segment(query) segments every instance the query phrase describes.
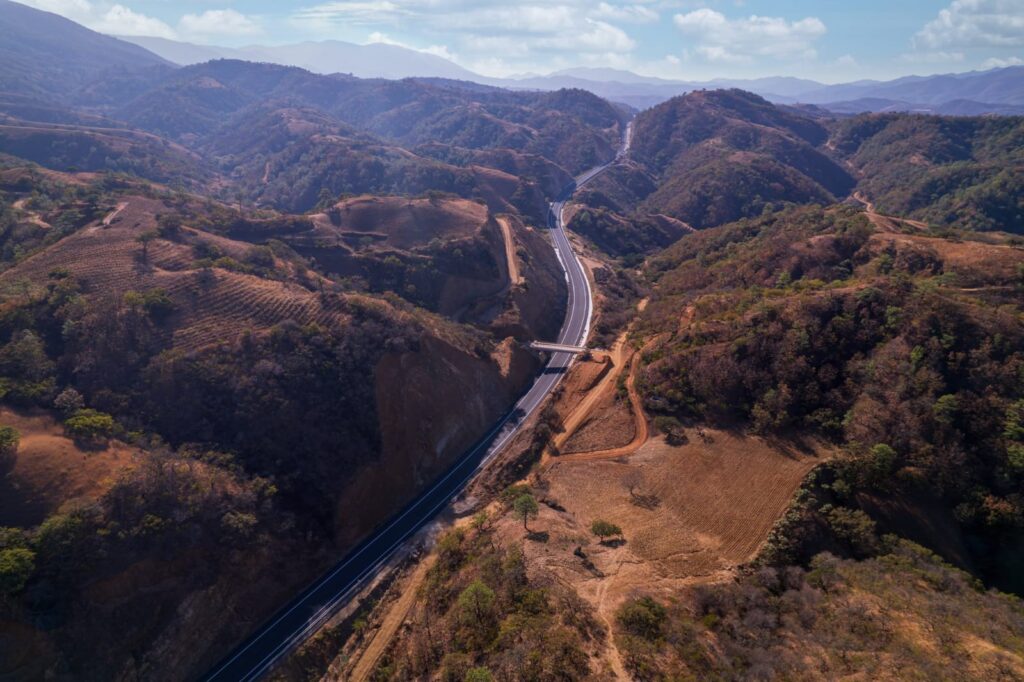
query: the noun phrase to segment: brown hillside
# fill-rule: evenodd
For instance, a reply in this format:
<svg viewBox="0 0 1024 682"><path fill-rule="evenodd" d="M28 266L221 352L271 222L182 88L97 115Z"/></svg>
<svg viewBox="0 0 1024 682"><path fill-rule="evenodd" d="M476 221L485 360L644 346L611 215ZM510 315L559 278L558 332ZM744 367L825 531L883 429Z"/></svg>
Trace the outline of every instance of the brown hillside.
<svg viewBox="0 0 1024 682"><path fill-rule="evenodd" d="M364 196L339 202L327 214L329 227L321 220L317 220L318 227L325 230L376 237L384 236L379 243L402 249L425 245L434 239L445 239L470 236L479 231L488 218L487 206L464 199L409 199L397 197L384 197Z"/></svg>
<svg viewBox="0 0 1024 682"><path fill-rule="evenodd" d="M31 413L4 408L0 412L0 425L13 427L20 432L20 445L12 463L0 473L0 498L4 502L0 509L0 526L35 526L65 505L95 502L114 483L119 471L132 465L140 455L139 449L114 440L99 448L85 449L64 434L63 428L51 415L44 413Z"/></svg>

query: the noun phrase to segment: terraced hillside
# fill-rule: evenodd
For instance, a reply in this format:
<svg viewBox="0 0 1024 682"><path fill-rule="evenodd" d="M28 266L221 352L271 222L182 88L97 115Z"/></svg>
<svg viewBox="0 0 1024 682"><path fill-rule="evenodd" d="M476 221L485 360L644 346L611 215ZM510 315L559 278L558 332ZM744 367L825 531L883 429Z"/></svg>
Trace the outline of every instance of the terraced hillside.
<svg viewBox="0 0 1024 682"><path fill-rule="evenodd" d="M204 467L195 474L233 492L202 513L238 513L244 529L231 545L245 552L257 541L268 551L246 562L247 569L274 570L273 548L306 557L307 569L271 586L259 581L261 596L229 587L240 575L224 567L225 554L203 519L189 546L214 568L201 580L189 579L184 566L160 556L160 547L173 542L170 527L136 528L102 541L103 552L135 557L129 567L86 551L72 573L59 577L64 612L54 613L47 633L33 628L28 613L50 608L19 586L3 636L52 655L69 669L101 678L131 665L124 648L128 628L145 659L199 672L249 627L232 610L259 621L288 593L289 587L321 567L317 545L341 551L394 511L476 440L512 402L537 370L537 359L505 334L530 337L557 327L560 314L543 292L563 286L548 241L514 216L503 216L505 231L484 204L460 199L356 198L314 217L253 213L127 179L113 184L108 176L11 169L4 173L4 219L43 231L38 240L20 227L2 232L11 257L0 274L0 363L7 399L20 410L49 410L52 417L13 416L7 421L24 432L5 487L35 501L16 504L30 515L10 516L18 543L36 556L27 584L49 590L56 560L33 539L66 510L64 495L80 498L82 542L94 543L125 512L124 485L152 485L150 467ZM441 292L442 317L390 294L383 297L301 255L305 245L320 256L333 251L359 257L361 270L372 280L397 257L428 263L430 247L443 258L465 248L466 267L430 274ZM94 457L84 471L108 471L112 480L95 488L62 477L33 435L40 418L60 430L59 421L77 415L95 431L62 457ZM120 602L154 617L110 622L115 613L97 605L95 589L128 581ZM215 592L233 607L218 613L176 614L168 605ZM181 513L158 506L183 504L180 490L164 490L131 500L156 515ZM211 636L191 645L181 634L191 617L200 617ZM75 210L80 219L59 229L47 221ZM348 247L345 237L377 235L380 243ZM67 397L70 412L53 412L57 395ZM82 630L88 618L106 621L104 628ZM474 268L487 276L473 289ZM454 321L465 316L479 323L475 328ZM293 543L294 533L317 541ZM509 267L508 253L515 259L515 282ZM479 242L483 261L471 250Z"/></svg>

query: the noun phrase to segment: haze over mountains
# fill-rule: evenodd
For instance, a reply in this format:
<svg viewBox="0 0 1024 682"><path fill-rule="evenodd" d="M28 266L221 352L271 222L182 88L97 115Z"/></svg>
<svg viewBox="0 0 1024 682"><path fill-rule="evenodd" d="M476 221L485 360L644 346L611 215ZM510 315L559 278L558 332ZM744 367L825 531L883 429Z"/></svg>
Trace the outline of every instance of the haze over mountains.
<svg viewBox="0 0 1024 682"><path fill-rule="evenodd" d="M154 37L122 36L123 40L139 45L173 63L187 65L222 58L262 61L301 67L317 73L347 73L364 78L440 78L462 80L508 88L548 90L579 87L606 98L643 109L681 94L698 89L737 88L751 91L779 104L816 104L836 113L858 113L868 111L913 111L952 115L1005 114L1024 113L1024 66L1013 66L977 72L928 76L911 76L889 81L866 80L832 85L794 77L772 77L753 79L716 79L709 81L681 81L644 76L620 69L589 67L566 68L546 75L530 74L508 78L494 78L476 74L443 57L392 44L376 43L361 45L333 40L274 46L257 45L235 48L191 44Z"/></svg>

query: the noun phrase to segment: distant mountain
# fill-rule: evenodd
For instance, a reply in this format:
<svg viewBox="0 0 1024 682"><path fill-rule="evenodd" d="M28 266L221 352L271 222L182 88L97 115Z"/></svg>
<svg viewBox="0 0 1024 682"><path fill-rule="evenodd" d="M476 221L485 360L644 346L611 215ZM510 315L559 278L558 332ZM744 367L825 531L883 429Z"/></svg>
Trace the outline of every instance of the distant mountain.
<svg viewBox="0 0 1024 682"><path fill-rule="evenodd" d="M793 95L802 102L820 104L870 98L888 99L934 106L957 100L968 100L993 105L1005 105L1024 106L1024 66L1016 66L984 71L922 77L912 76L886 82L864 81L857 83L831 85Z"/></svg>
<svg viewBox="0 0 1024 682"><path fill-rule="evenodd" d="M441 57L386 43L362 45L337 41L308 42L288 45L233 48L199 45L147 37L123 37L178 65L190 65L221 58L266 62L299 67L321 74L348 73L361 78L440 78L519 90L552 90L576 88L640 109L647 109L673 97L693 91L736 88L752 92L778 104L817 104L839 114L893 111L915 111L940 114L1017 114L1024 110L1024 66L958 74L906 77L890 81L867 80L831 85L796 77L768 77L751 79L675 80L637 74L627 70L596 67L574 67L543 75L530 74L505 78L494 78L477 74Z"/></svg>
<svg viewBox="0 0 1024 682"><path fill-rule="evenodd" d="M672 86L680 84L675 80L640 75L627 70L596 67L576 67L560 70L549 74L547 78L565 77L593 81L614 82L630 84L667 85ZM535 74L513 79L530 78L544 78Z"/></svg>
<svg viewBox="0 0 1024 682"><path fill-rule="evenodd" d="M391 44L375 43L363 45L333 40L300 43L276 46L250 46L239 48L229 48L199 45L158 38L135 36L126 36L122 39L139 45L171 62L181 65L190 65L221 58L272 63L303 68L319 74L346 73L363 78L377 78L400 79L410 77L431 77L479 81L482 77L442 57Z"/></svg>
<svg viewBox="0 0 1024 682"><path fill-rule="evenodd" d="M0 0L0 92L63 97L109 71L122 73L169 65L164 59L136 45L91 31L82 26L55 14L34 9L18 3Z"/></svg>
<svg viewBox="0 0 1024 682"><path fill-rule="evenodd" d="M867 97L849 101L825 103L821 107L836 114L904 112L942 115L971 116L990 114L1007 115L1024 115L1024 104L994 104L965 99L947 101L937 105L924 104L874 97Z"/></svg>
<svg viewBox="0 0 1024 682"><path fill-rule="evenodd" d="M544 76L533 76L511 79L481 79L491 85L519 89L539 89L578 88L588 90L602 97L641 109L649 108L673 97L693 91L736 88L757 94L777 104L815 104L840 114L892 111L911 111L949 115L1016 114L1024 112L1024 67L1010 67L982 72L922 77L914 76L886 82L865 80L845 84L827 85L810 80L786 77L770 77L754 79L716 79L708 81L677 81L642 76L623 70L591 68L566 69Z"/></svg>

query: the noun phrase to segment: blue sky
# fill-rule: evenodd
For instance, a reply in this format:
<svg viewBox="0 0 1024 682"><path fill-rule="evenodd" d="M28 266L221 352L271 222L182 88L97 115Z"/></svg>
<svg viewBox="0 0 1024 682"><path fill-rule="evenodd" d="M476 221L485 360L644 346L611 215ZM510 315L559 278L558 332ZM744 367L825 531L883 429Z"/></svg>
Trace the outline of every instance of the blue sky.
<svg viewBox="0 0 1024 682"><path fill-rule="evenodd" d="M547 72L575 66L597 66L629 69L646 75L690 79L792 75L830 82L973 70L1024 63L1024 0L707 0L642 0L624 1L532 0L520 3L479 0L313 0L306 2L275 2L268 0L22 0L31 5L67 16L96 30L121 35L152 35L191 42L232 46L332 39L361 43L391 42L449 58L472 70L491 76Z"/></svg>

